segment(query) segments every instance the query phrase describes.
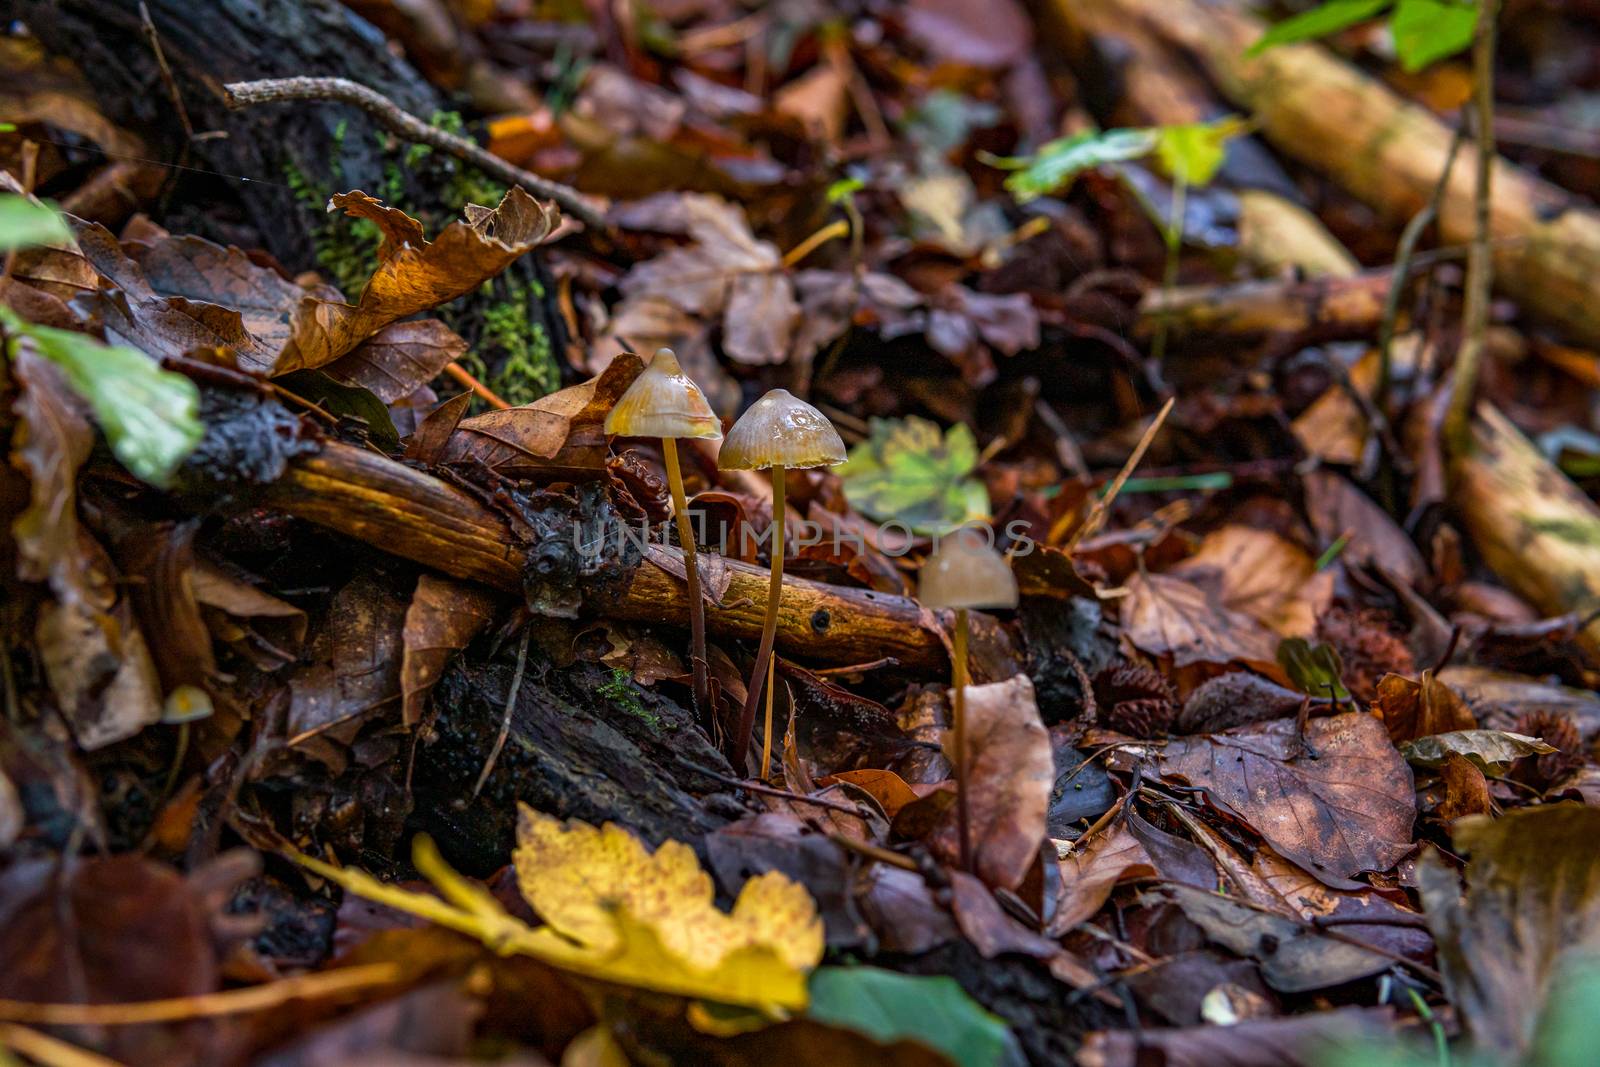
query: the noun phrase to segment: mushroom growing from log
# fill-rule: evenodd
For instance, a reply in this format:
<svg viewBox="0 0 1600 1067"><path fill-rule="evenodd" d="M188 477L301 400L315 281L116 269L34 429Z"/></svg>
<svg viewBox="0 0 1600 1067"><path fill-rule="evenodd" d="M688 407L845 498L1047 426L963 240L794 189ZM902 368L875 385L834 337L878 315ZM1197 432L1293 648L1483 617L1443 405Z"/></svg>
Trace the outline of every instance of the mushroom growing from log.
<svg viewBox="0 0 1600 1067"><path fill-rule="evenodd" d="M765 621L740 720L734 734L731 759L736 769L743 772L753 727L756 702L765 690L765 730L759 776L765 778L770 764L773 730L773 650L782 590L784 543L785 487L786 469L832 466L844 462L847 453L838 432L821 412L783 389L773 389L750 407L731 428L719 454L718 467L736 470L770 469L772 485L772 542L770 552L770 580Z"/></svg>
<svg viewBox="0 0 1600 1067"><path fill-rule="evenodd" d="M676 444L677 439L721 440L721 424L699 387L686 375L671 348L661 348L647 367L617 401L604 422L604 432L608 435L660 439L685 566L690 617L693 696L698 713L713 714L709 690L704 613L694 539Z"/></svg>
<svg viewBox="0 0 1600 1067"><path fill-rule="evenodd" d="M965 728L965 690L967 683L968 609L1015 608L1018 603L1018 586L1014 575L1004 557L969 528L962 528L942 541L919 572L918 598L926 607L955 610L952 655L952 678L953 700L951 750L957 789L957 815L962 869L970 869L971 853L968 805L966 733Z"/></svg>

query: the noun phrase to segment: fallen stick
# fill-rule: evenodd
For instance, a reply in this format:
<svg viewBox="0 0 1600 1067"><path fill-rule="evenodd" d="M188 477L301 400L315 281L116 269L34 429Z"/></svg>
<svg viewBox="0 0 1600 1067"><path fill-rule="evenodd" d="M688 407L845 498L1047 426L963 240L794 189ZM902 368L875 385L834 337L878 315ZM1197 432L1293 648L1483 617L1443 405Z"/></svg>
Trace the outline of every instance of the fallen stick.
<svg viewBox="0 0 1600 1067"><path fill-rule="evenodd" d="M295 460L282 478L267 489L263 502L458 578L470 579L508 591L521 591L526 556L505 520L471 495L436 478L363 449L331 442L320 453ZM784 581L776 643L785 655L804 661L846 665L889 656L909 670L941 671L948 665L941 635L919 604L908 598L790 577ZM626 575L600 583L585 594L585 609L625 620L681 626L687 618L687 596L682 582L651 562L642 562ZM720 606L707 608L708 630L721 638L758 640L766 605L767 571L733 560L719 560L730 578ZM678 550L666 546L662 551L681 560Z"/></svg>
<svg viewBox="0 0 1600 1067"><path fill-rule="evenodd" d="M1264 135L1281 150L1326 173L1349 192L1394 220L1409 218L1426 205L1449 154L1454 131L1427 110L1409 102L1319 45L1283 45L1249 57L1244 52L1263 33L1263 22L1215 0L1093 0L1125 20L1142 22L1159 36L1195 56L1223 94L1254 117ZM1491 223L1496 277L1502 288L1529 309L1587 343L1600 343L1600 302L1592 298L1593 279L1600 275L1600 211L1500 157L1494 166ZM1466 244L1473 234L1473 167L1456 167L1438 219L1445 243ZM1061 12L1070 13L1079 0L1054 0Z"/></svg>
<svg viewBox="0 0 1600 1067"><path fill-rule="evenodd" d="M1170 337L1178 339L1193 335L1256 336L1270 333L1294 335L1298 339L1321 341L1372 336L1381 322L1392 279L1390 271L1376 271L1349 277L1325 277L1302 281L1268 280L1217 286L1192 286L1150 291L1141 302L1135 332L1142 336L1151 334L1164 316Z"/></svg>
<svg viewBox="0 0 1600 1067"><path fill-rule="evenodd" d="M506 185L516 185L533 195L554 201L561 209L600 233L611 230L603 215L573 188L539 176L488 152L474 142L421 120L373 89L347 79L332 77L296 77L225 84L225 102L231 110L260 104L293 101L339 102L362 109L393 133L408 140L438 149L474 166Z"/></svg>

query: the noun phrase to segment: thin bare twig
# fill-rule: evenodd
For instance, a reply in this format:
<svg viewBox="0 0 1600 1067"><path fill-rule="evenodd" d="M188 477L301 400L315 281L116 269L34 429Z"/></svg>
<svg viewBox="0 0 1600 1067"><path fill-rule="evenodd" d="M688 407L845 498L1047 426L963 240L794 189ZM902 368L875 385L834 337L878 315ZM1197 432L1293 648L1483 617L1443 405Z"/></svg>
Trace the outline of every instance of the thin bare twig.
<svg viewBox="0 0 1600 1067"><path fill-rule="evenodd" d="M486 150L470 140L428 124L369 87L341 78L296 77L225 84L226 106L235 110L259 104L294 101L333 101L361 108L396 135L448 153L502 182L523 187L529 193L554 201L562 210L598 232L607 233L612 229L600 212L572 188L520 168Z"/></svg>
<svg viewBox="0 0 1600 1067"><path fill-rule="evenodd" d="M516 666L511 683L499 732L493 747L483 766L472 791L473 797L477 797L491 773L508 738L513 714L525 670L531 626L525 626L520 639Z"/></svg>

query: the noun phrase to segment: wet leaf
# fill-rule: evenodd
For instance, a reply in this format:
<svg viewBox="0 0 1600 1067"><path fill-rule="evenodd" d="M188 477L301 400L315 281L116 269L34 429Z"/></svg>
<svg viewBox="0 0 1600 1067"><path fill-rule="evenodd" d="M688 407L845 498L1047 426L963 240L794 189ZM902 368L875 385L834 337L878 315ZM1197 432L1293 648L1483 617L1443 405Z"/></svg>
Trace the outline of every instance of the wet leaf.
<svg viewBox="0 0 1600 1067"><path fill-rule="evenodd" d="M552 235L559 219L554 209L513 186L495 209L467 204L464 219L450 223L431 243L425 239L420 222L360 191L334 195L328 207L374 223L384 237L377 251L379 264L354 305L309 294L295 308L289 336L273 367L276 373L323 366L339 358L393 322L436 307L472 291Z"/></svg>
<svg viewBox="0 0 1600 1067"><path fill-rule="evenodd" d="M421 720L425 701L451 657L468 643L492 621L496 598L482 588L423 573L419 576L415 592L405 615L402 633L402 655L400 673L403 722L411 726Z"/></svg>
<svg viewBox="0 0 1600 1067"><path fill-rule="evenodd" d="M969 825L972 847L972 870L990 887L1013 890L1023 882L1046 836L1047 815L1055 774L1048 733L1040 720L1032 685L1026 675L1019 674L1005 681L966 689L966 714L969 769L967 779ZM959 839L952 806L934 841L947 858L959 859Z"/></svg>
<svg viewBox="0 0 1600 1067"><path fill-rule="evenodd" d="M942 434L936 423L913 416L900 420L872 419L870 437L850 449L848 462L837 469L851 503L863 513L882 522L899 521L916 533L937 534L988 515L988 496L983 484L969 477L977 464L978 452L975 438L966 424L956 424Z"/></svg>
<svg viewBox="0 0 1600 1067"><path fill-rule="evenodd" d="M13 519L9 529L18 549L18 577L30 581L50 580L57 596L72 596L77 558L77 523L76 478L94 443L85 408L68 387L62 371L27 347L21 347L12 355L11 370L21 388L13 409L19 420L13 436L14 462L28 474L31 487L28 506Z"/></svg>
<svg viewBox="0 0 1600 1067"><path fill-rule="evenodd" d="M1278 675L1276 659L1277 636L1252 617L1224 606L1215 596L1191 581L1170 574L1137 574L1127 583L1132 593L1122 605L1125 638L1137 649L1155 656L1171 656L1175 666L1239 663Z"/></svg>
<svg viewBox="0 0 1600 1067"><path fill-rule="evenodd" d="M1435 734L1460 731L1475 731L1478 725L1477 720L1460 696L1436 677L1431 670L1424 670L1418 681L1394 674L1385 675L1378 683L1378 698L1373 708L1383 722L1391 739L1397 744L1420 739Z"/></svg>
<svg viewBox="0 0 1600 1067"><path fill-rule="evenodd" d="M1380 722L1365 713L1348 713L1307 721L1303 751L1292 720L1280 720L1201 737L1174 739L1165 749L1161 770L1207 790L1208 799L1251 827L1283 855L1335 886L1363 872L1389 870L1412 848L1411 831L1416 812L1411 771L1389 740Z"/></svg>
<svg viewBox="0 0 1600 1067"><path fill-rule="evenodd" d="M784 272L777 247L754 236L741 208L718 197L701 194L677 194L657 197L635 208L634 223L688 235L692 241L633 267L620 285L627 298L615 314L625 316L634 302L660 300L705 322L724 322L724 351L736 362L753 365L781 363L787 356L799 314L792 283Z"/></svg>
<svg viewBox="0 0 1600 1067"><path fill-rule="evenodd" d="M1438 944L1438 958L1448 994L1475 1043L1502 1062L1528 1062L1541 1012L1563 967L1600 949L1600 851L1574 844L1595 841L1600 833L1600 810L1568 803L1511 811L1497 819L1477 815L1456 821L1451 833L1454 849L1468 857L1464 891L1455 873L1430 849L1417 869L1427 917Z"/></svg>
<svg viewBox="0 0 1600 1067"><path fill-rule="evenodd" d="M1552 754L1557 750L1540 739L1496 730L1467 729L1434 734L1402 743L1399 750L1411 764L1434 768L1442 767L1453 755L1465 758L1482 771L1502 774L1513 761L1525 756Z"/></svg>
<svg viewBox="0 0 1600 1067"><path fill-rule="evenodd" d="M40 245L53 244L71 240L71 234L60 214L52 208L28 197L9 193L0 193L0 252Z"/></svg>
<svg viewBox="0 0 1600 1067"><path fill-rule="evenodd" d="M1345 1008L1327 1012L1281 1018L1247 1020L1228 1026L1208 1025L1175 1029L1106 1030L1090 1034L1078 1059L1079 1067L1138 1067L1156 1056L1164 1067L1323 1067L1339 1050L1357 1046L1369 1057L1354 1062L1372 1064L1369 1041L1387 1033L1393 1025L1392 1008Z"/></svg>
<svg viewBox="0 0 1600 1067"><path fill-rule="evenodd" d="M394 404L408 396L440 374L446 366L466 353L467 342L438 319L394 323L383 328L354 350L322 368L327 375L344 384L366 388L384 404Z"/></svg>
<svg viewBox="0 0 1600 1067"><path fill-rule="evenodd" d="M818 964L823 950L823 926L811 897L803 888L774 870L746 881L730 914L715 908L711 881L688 846L670 840L650 854L639 840L613 824L597 829L576 821L564 824L523 805L520 809L517 847L513 856L523 896L552 929L606 962L618 979L666 991L695 985L695 975L734 975L744 970L740 988L694 990L710 999L743 1004L797 1004L793 984ZM653 974L616 953L628 945L617 918L621 914L650 932L666 960L674 963L677 974Z"/></svg>
<svg viewBox="0 0 1600 1067"><path fill-rule="evenodd" d="M198 443L205 430L198 417L198 391L193 382L179 374L162 370L153 359L131 348L101 344L85 334L26 323L6 308L0 308L0 323L10 336L8 352L13 358L24 336L40 356L59 366L71 388L88 403L114 454L132 474L158 487L167 484L176 469Z"/></svg>
<svg viewBox="0 0 1600 1067"><path fill-rule="evenodd" d="M916 977L869 966L821 967L811 975L808 1017L825 1024L862 1033L885 1046L905 1039L930 1047L959 1067L983 1067L1003 1062L1012 1039L1005 1023L975 1003L954 979L947 977Z"/></svg>
<svg viewBox="0 0 1600 1067"><path fill-rule="evenodd" d="M1064 934L1096 914L1120 881L1153 876L1157 873L1145 848L1119 820L1080 849L1076 847L1061 863L1061 902L1050 926L1052 934Z"/></svg>

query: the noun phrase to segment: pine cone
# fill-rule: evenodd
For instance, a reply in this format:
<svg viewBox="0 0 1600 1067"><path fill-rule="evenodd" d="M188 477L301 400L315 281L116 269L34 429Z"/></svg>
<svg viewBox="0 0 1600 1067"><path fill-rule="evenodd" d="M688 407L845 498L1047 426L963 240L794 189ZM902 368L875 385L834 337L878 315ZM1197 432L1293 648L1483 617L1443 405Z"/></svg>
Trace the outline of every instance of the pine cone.
<svg viewBox="0 0 1600 1067"><path fill-rule="evenodd" d="M1123 700L1112 707L1106 717L1106 727L1135 738L1146 740L1164 736L1170 732L1178 708L1171 700L1153 699Z"/></svg>
<svg viewBox="0 0 1600 1067"><path fill-rule="evenodd" d="M1410 650L1395 629L1389 615L1373 609L1333 606L1317 621L1317 632L1320 640L1331 645L1338 651L1343 666L1342 679L1353 696L1364 704L1376 700L1378 680L1388 673L1415 676L1417 668Z"/></svg>
<svg viewBox="0 0 1600 1067"><path fill-rule="evenodd" d="M1095 677L1093 687L1102 725L1133 737L1147 739L1167 734L1179 710L1172 688L1163 675L1151 668L1132 663L1123 663L1103 670Z"/></svg>
<svg viewBox="0 0 1600 1067"><path fill-rule="evenodd" d="M1510 775L1513 779L1543 791L1557 784L1582 766L1584 759L1580 731L1572 718L1553 711L1532 711L1522 714L1516 721L1513 732L1541 739L1559 751L1550 754L1523 757L1514 764Z"/></svg>

